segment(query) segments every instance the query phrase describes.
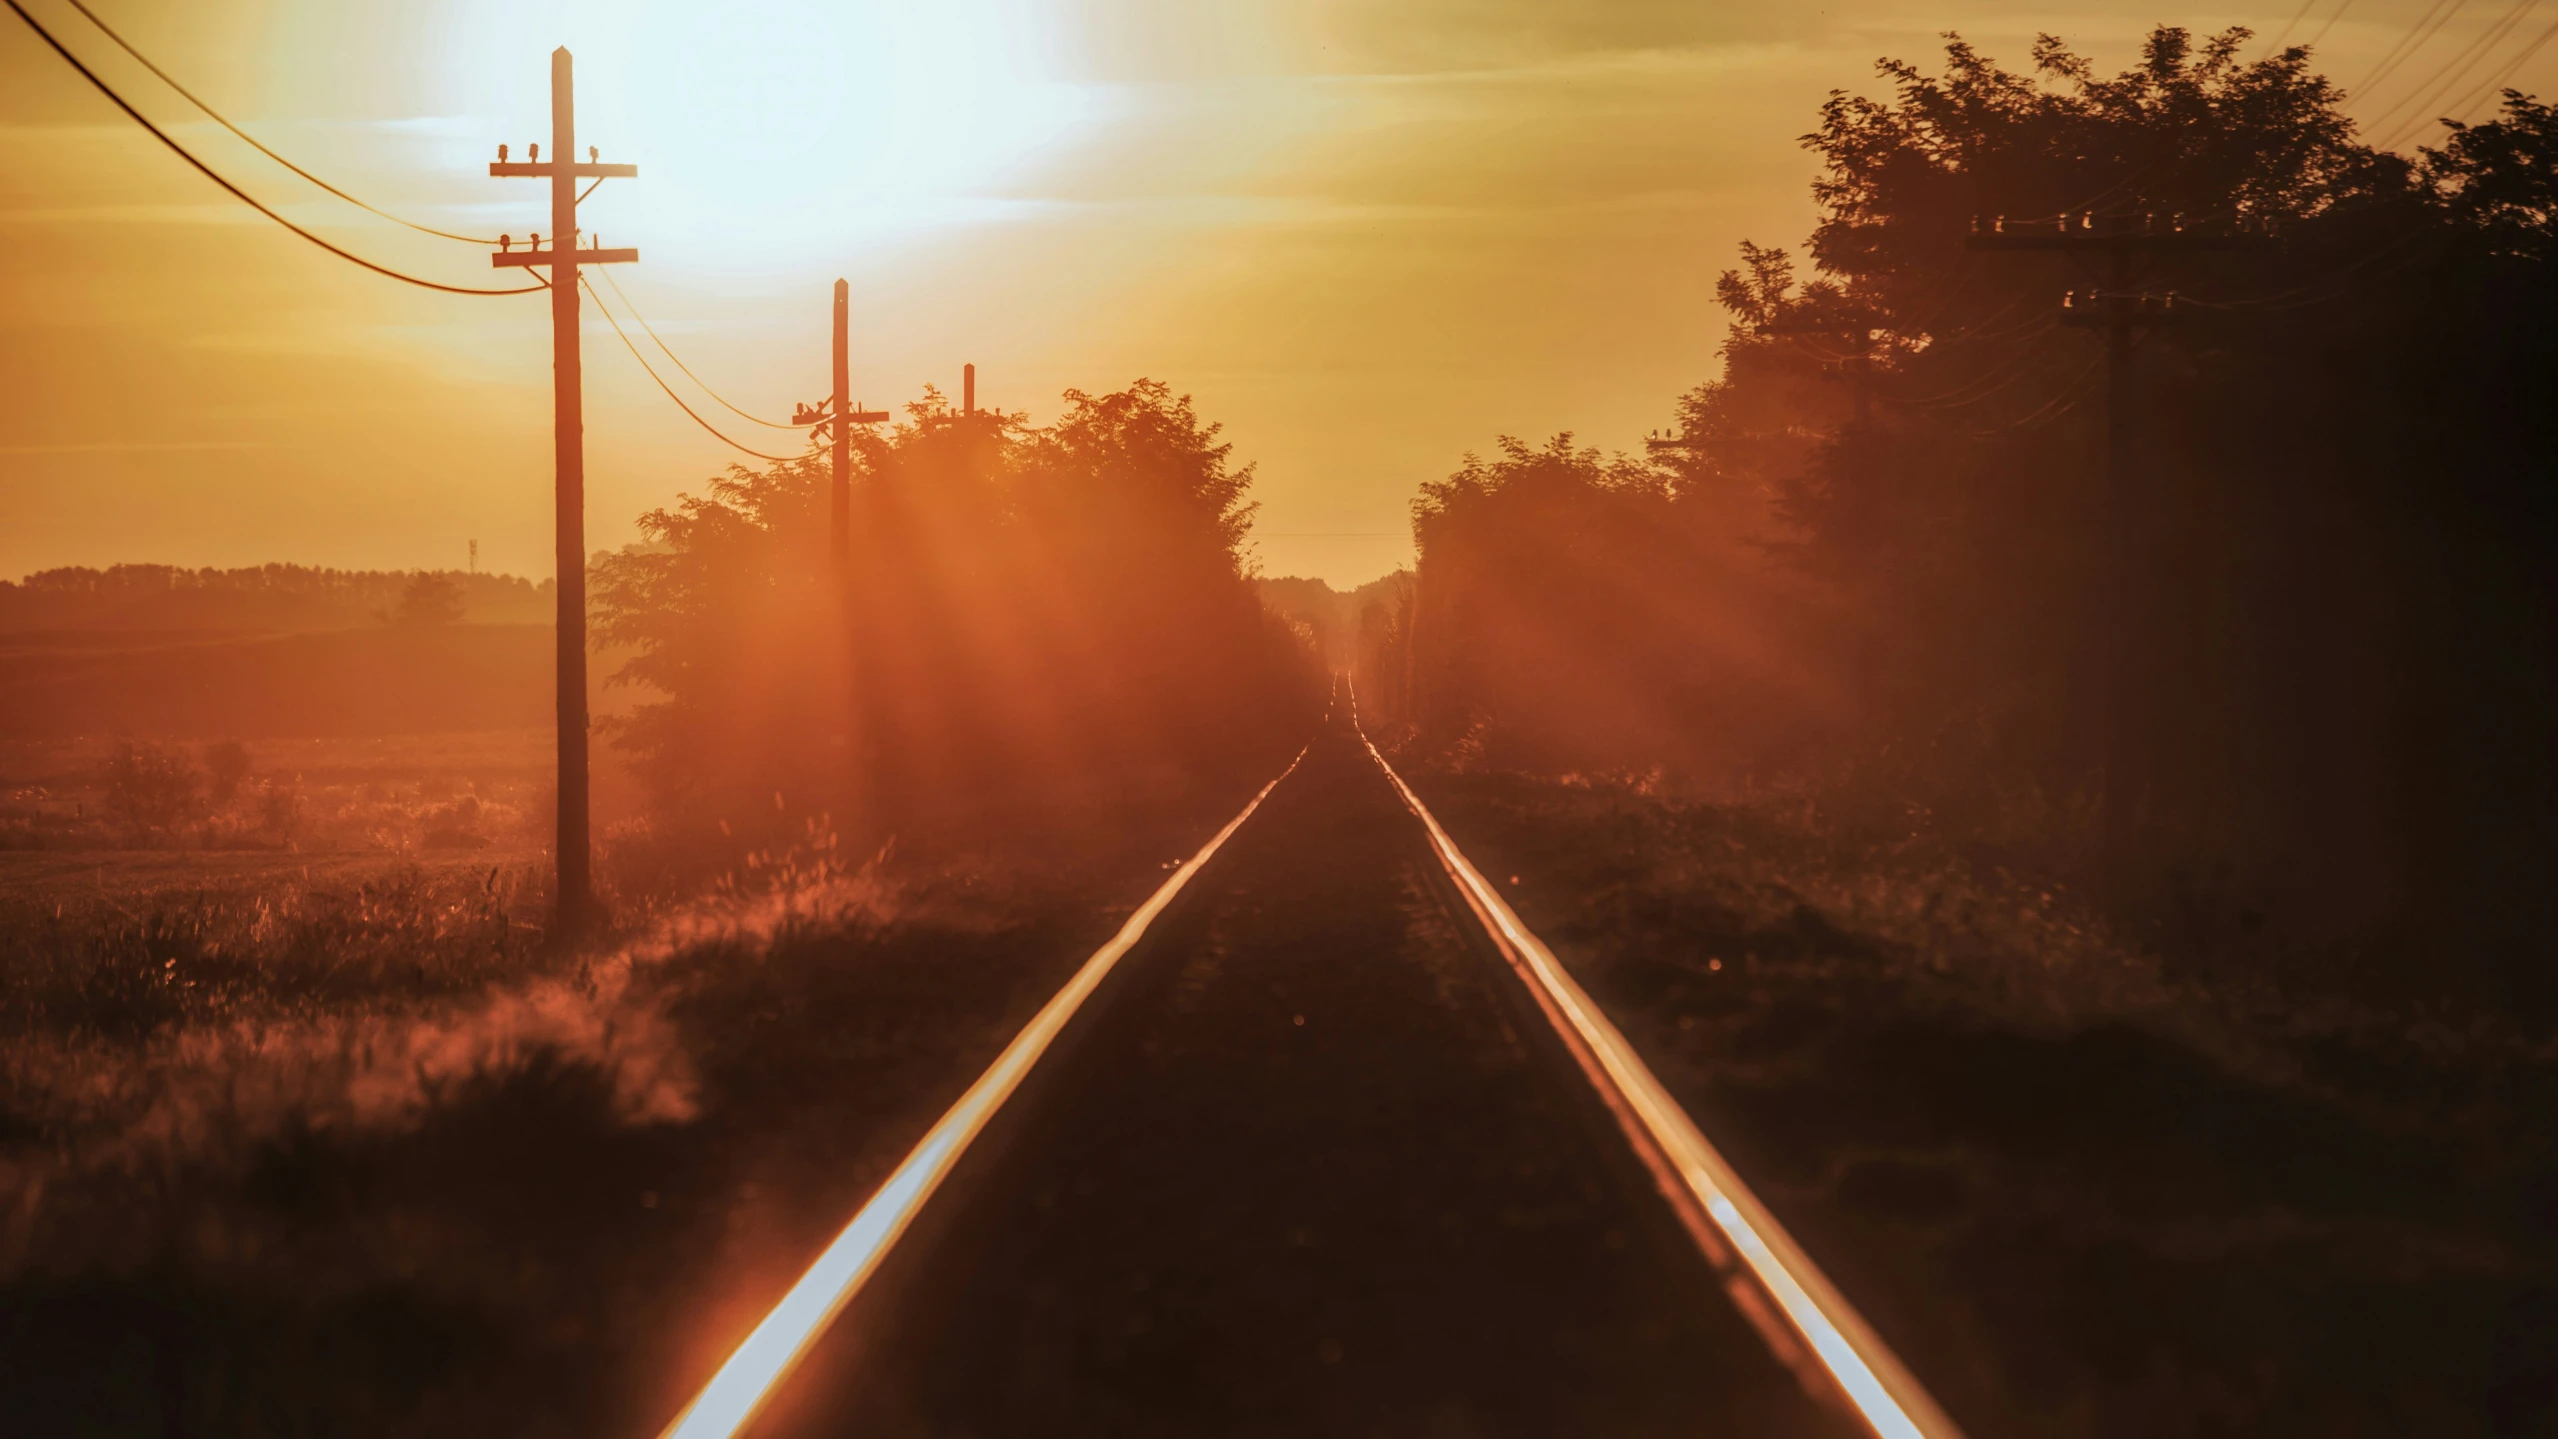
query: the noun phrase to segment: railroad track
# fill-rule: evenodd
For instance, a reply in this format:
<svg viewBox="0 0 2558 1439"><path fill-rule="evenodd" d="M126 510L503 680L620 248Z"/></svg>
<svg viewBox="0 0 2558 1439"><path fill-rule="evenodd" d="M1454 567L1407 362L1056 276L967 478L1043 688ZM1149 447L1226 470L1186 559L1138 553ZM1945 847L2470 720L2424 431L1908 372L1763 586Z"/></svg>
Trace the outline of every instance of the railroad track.
<svg viewBox="0 0 2558 1439"><path fill-rule="evenodd" d="M1345 698L1307 749L1129 918L934 1127L664 1433L664 1439L799 1435L1618 1434L1724 1433L1954 1439L1956 1429L1719 1156L1612 1025L1474 867L1362 733Z"/></svg>

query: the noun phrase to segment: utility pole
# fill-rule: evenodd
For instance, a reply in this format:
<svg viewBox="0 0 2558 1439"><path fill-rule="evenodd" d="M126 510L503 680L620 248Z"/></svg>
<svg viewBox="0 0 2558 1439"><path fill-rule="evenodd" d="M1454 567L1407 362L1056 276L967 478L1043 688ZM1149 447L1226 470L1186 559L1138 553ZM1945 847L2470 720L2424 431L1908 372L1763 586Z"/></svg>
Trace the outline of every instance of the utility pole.
<svg viewBox="0 0 2558 1439"><path fill-rule="evenodd" d="M538 232L526 252L513 251L511 237L501 237L501 251L492 257L494 267L548 267L554 332L557 757L557 937L566 942L582 935L597 916L592 884L586 660L582 383L578 270L581 265L636 262L637 249L579 248L578 180L637 176L636 165L599 163L591 146L588 163L576 163L572 57L564 46L551 53L552 161L541 162L539 144L528 147L528 161L509 163L502 145L490 176L548 179L551 183L551 246L543 249Z"/></svg>
<svg viewBox="0 0 2558 1439"><path fill-rule="evenodd" d="M963 377L963 417L973 417L976 412L975 392L976 369L973 363L964 364Z"/></svg>
<svg viewBox="0 0 2558 1439"><path fill-rule="evenodd" d="M2135 775L2133 708L2141 690L2134 670L2143 578L2139 546L2147 531L2134 474L2133 356L2142 331L2177 320L2174 295L2136 291L2136 257L2239 251L2264 243L2261 236L2187 232L2176 217L2121 217L2104 224L2091 213L2011 228L2002 217L1985 230L1976 219L1966 247L1976 251L2055 253L2103 262L2105 288L2064 295L2062 324L2103 331L2106 343L2106 461L2100 513L2103 532L2096 615L2105 643L2099 687L2100 749L2105 770L2102 843L2106 882L2119 887L2131 852L2135 813L2142 799Z"/></svg>
<svg viewBox="0 0 2558 1439"><path fill-rule="evenodd" d="M830 563L839 578L849 570L851 506L849 484L851 424L883 423L892 417L886 412L857 408L849 397L849 285L841 277L835 282L832 321L832 385L829 399L816 406L800 405L794 409L794 423L810 426L813 438L831 439L830 518Z"/></svg>

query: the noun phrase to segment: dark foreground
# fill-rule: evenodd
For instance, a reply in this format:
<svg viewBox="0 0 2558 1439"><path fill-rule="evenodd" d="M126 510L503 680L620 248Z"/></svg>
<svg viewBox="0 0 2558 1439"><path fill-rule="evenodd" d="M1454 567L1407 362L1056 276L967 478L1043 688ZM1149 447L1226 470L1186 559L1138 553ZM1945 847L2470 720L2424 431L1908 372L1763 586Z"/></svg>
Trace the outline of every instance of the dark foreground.
<svg viewBox="0 0 2558 1439"><path fill-rule="evenodd" d="M776 1435L1474 1435L1827 1434L1839 1431L1737 1312L1550 1040L1511 994L1512 979L1442 900L1424 838L1344 721L1322 733L1302 763L1117 972L887 1263L777 1398L757 1432Z"/></svg>

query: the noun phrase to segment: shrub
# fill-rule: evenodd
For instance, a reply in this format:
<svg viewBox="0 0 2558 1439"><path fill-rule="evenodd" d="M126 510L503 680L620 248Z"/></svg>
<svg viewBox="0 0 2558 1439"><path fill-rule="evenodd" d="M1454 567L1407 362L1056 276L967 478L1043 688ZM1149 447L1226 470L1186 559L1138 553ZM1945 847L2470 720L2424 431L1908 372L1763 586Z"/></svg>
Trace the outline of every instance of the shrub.
<svg viewBox="0 0 2558 1439"><path fill-rule="evenodd" d="M121 741L106 763L104 781L109 812L138 845L162 838L200 813L199 775L183 756L155 744Z"/></svg>

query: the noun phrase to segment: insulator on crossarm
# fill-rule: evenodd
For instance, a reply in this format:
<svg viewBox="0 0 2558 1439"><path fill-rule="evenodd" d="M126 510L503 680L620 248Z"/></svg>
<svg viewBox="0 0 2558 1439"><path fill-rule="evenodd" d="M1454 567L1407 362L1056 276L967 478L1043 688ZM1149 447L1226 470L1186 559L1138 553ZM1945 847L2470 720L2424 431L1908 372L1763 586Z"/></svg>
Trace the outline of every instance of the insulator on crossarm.
<svg viewBox="0 0 2558 1439"><path fill-rule="evenodd" d="M598 147L590 145L589 151L590 163L600 162L600 151Z"/></svg>
<svg viewBox="0 0 2558 1439"><path fill-rule="evenodd" d="M500 238L501 251L504 252L511 249L511 235L502 234Z"/></svg>
<svg viewBox="0 0 2558 1439"><path fill-rule="evenodd" d="M538 163L540 150L538 143L528 144L528 161Z"/></svg>
<svg viewBox="0 0 2558 1439"><path fill-rule="evenodd" d="M509 152L509 146L505 144L501 144L498 148L498 158L501 163L505 162L508 158Z"/></svg>

